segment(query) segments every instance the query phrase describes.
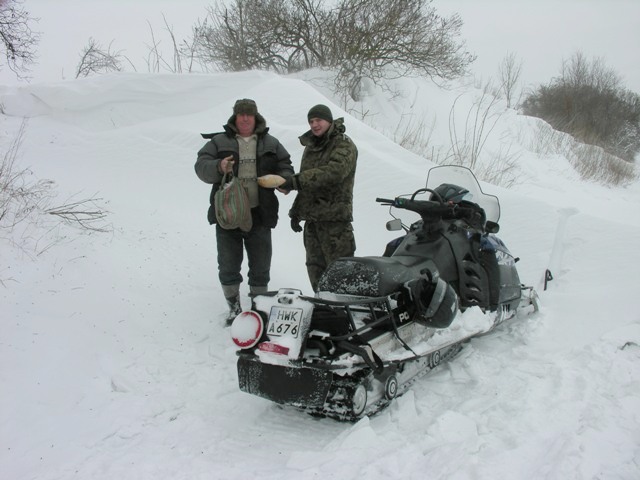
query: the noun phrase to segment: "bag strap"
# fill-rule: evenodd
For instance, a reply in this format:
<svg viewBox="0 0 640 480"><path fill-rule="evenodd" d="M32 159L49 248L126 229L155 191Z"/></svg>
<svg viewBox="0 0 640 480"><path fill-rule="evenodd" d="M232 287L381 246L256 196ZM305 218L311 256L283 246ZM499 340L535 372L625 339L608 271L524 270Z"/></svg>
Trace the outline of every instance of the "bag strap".
<svg viewBox="0 0 640 480"><path fill-rule="evenodd" d="M230 183L233 179L233 172L226 172L228 173L224 173L223 176L221 183L221 186L222 188L225 184Z"/></svg>

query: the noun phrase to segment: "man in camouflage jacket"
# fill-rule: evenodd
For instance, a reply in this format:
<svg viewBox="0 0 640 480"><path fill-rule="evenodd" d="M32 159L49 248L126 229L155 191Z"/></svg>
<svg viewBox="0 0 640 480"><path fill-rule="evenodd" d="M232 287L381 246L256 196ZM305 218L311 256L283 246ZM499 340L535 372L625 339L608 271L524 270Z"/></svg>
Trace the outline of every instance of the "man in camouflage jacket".
<svg viewBox="0 0 640 480"><path fill-rule="evenodd" d="M202 135L208 141L198 152L195 170L198 177L204 182L212 185L208 218L210 224L217 223L214 205L214 196L219 188L225 173L232 173L241 181L247 192L251 206L252 228L248 233L238 229L227 230L216 225L217 257L220 282L229 307L228 324L240 311L240 285L242 281L241 268L243 260L243 245L247 252L248 264L248 281L251 293L255 294L267 292L272 255L271 229L277 225L279 203L273 188L264 188L258 185L256 178L268 174L290 176L294 173L289 154L282 144L270 134L264 118L258 111L255 101L248 99L239 99L234 105L233 112L222 132Z"/></svg>
<svg viewBox="0 0 640 480"><path fill-rule="evenodd" d="M330 109L324 105L315 105L308 113L309 131L299 137L301 143L305 148L302 156L300 172L288 178L282 188L286 190L293 189L297 190L297 195L290 210L291 228L296 232L303 231L299 221L305 221L303 237L306 254L306 265L312 289L317 292L319 279L330 263L338 258L353 256L356 248L352 225L353 217L353 190L358 152L354 143L345 133L344 118L333 119Z"/></svg>

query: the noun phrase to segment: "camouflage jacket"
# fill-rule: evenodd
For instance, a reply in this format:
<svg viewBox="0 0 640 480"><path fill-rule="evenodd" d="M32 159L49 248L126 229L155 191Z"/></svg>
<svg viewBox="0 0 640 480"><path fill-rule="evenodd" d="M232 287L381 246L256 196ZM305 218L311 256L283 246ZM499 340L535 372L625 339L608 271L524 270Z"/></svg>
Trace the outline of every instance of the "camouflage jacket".
<svg viewBox="0 0 640 480"><path fill-rule="evenodd" d="M310 130L298 138L305 148L302 157L300 171L296 176L296 181L298 192L288 216L307 221L326 221L349 222L353 221L353 191L358 151L354 143L345 133L344 118L337 118L332 124L328 131L321 137L315 137Z"/></svg>

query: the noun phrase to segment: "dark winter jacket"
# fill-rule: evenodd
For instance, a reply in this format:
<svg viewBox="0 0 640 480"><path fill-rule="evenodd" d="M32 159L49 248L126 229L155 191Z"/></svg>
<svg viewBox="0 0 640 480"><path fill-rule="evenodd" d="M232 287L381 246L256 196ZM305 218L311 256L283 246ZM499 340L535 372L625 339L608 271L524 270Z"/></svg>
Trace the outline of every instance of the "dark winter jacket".
<svg viewBox="0 0 640 480"><path fill-rule="evenodd" d="M321 137L315 137L310 130L299 137L301 144L305 147L302 158L300 172L295 175L295 186L298 192L291 209L288 215L307 221L328 221L349 222L353 221L353 190L358 152L354 143L345 133L344 118L337 118L332 124L328 131Z"/></svg>
<svg viewBox="0 0 640 480"><path fill-rule="evenodd" d="M195 168L197 176L204 182L213 185L210 197L210 206L208 212L208 220L210 224L216 223L214 204L214 195L219 188L223 177L218 168L219 162L224 158L232 155L235 161L233 166L234 174L238 174L239 156L238 141L236 137L235 115L233 115L224 126L224 132L208 134L201 134L203 138L210 139L198 153ZM275 174L288 177L294 173L289 154L282 144L274 137L269 134L265 119L257 113L255 132L257 136L256 161L257 177L268 174ZM253 225L273 228L277 225L279 204L274 189L258 187L259 205L252 209Z"/></svg>

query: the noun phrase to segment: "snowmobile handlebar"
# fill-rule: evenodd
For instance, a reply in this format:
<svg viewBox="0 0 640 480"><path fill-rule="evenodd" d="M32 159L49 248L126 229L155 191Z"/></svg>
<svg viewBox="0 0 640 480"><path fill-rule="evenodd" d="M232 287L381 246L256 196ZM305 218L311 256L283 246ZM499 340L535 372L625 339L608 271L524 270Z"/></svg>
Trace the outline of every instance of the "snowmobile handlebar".
<svg viewBox="0 0 640 480"><path fill-rule="evenodd" d="M459 205L455 203L442 203L437 201L427 200L417 200L400 197L394 199L376 198L376 202L386 205L415 212L419 214L424 219L457 218L463 218L472 213L471 209Z"/></svg>

